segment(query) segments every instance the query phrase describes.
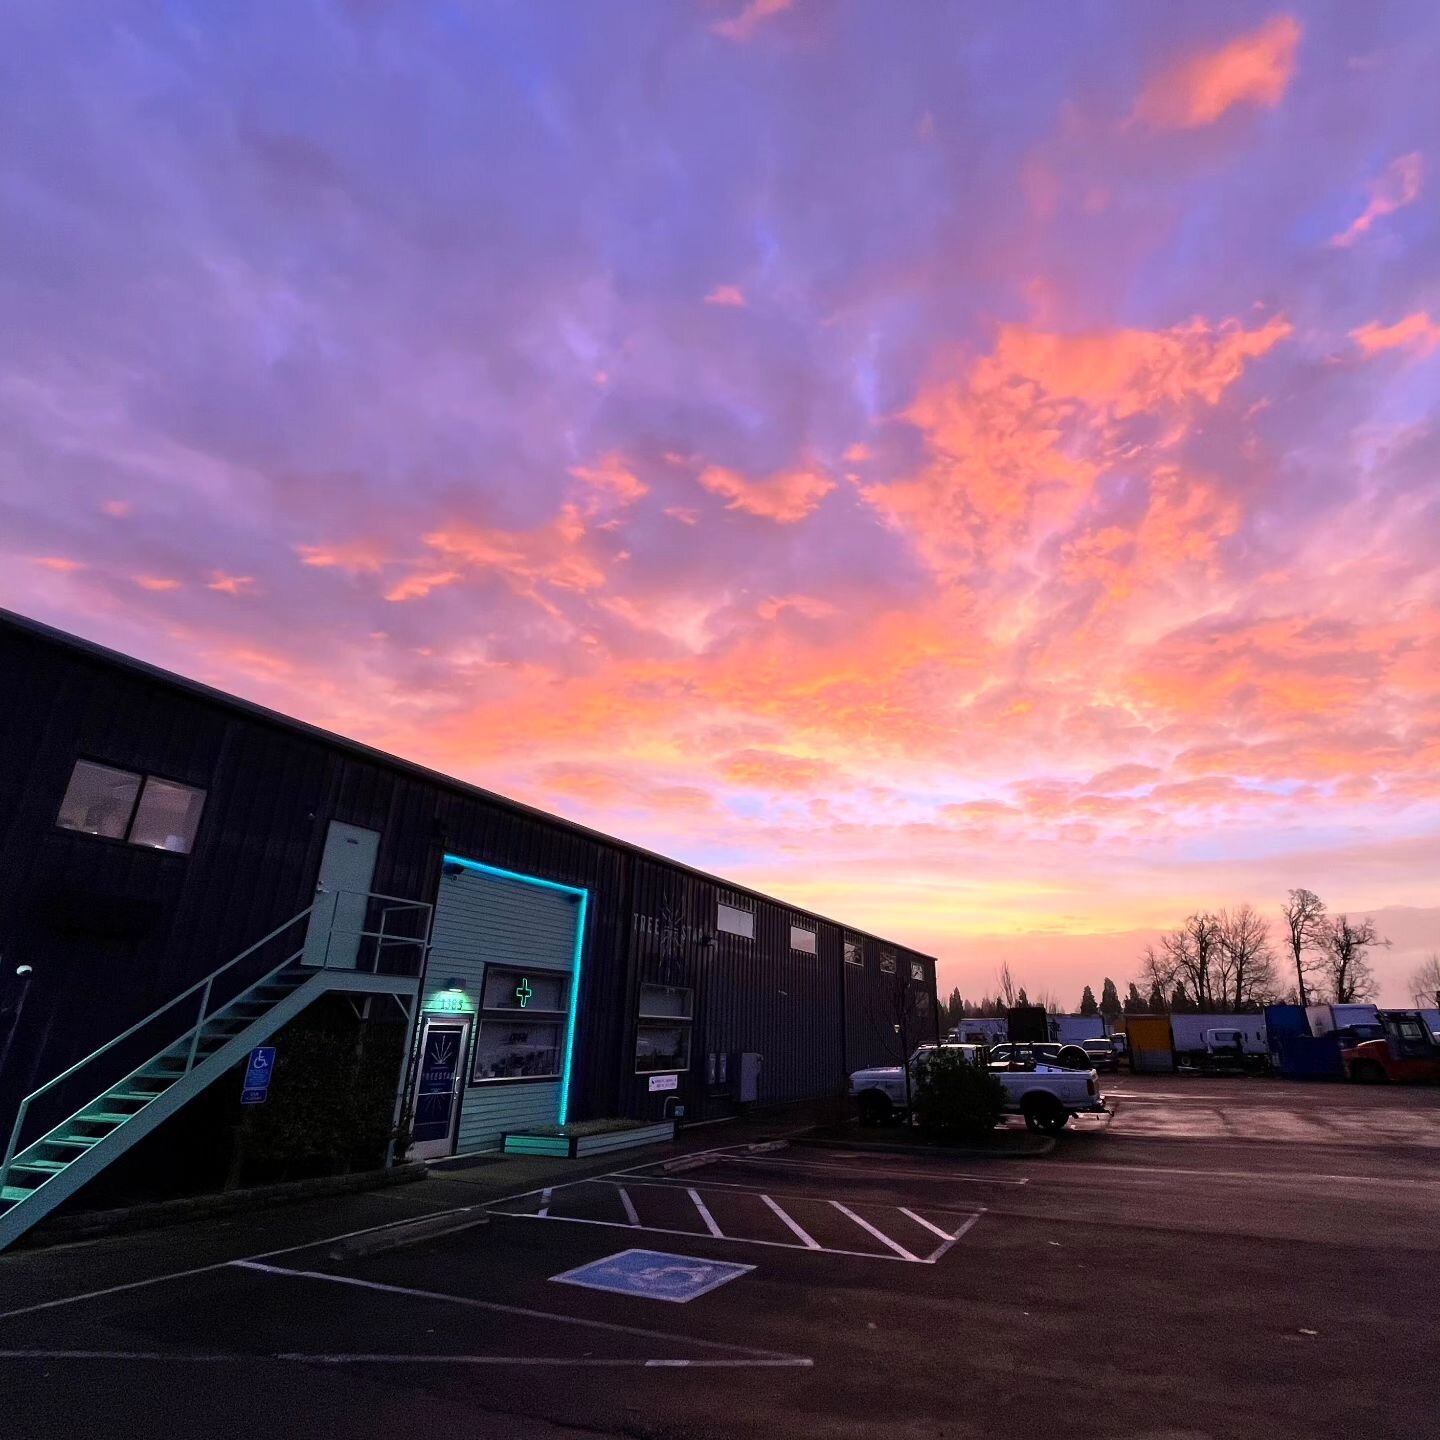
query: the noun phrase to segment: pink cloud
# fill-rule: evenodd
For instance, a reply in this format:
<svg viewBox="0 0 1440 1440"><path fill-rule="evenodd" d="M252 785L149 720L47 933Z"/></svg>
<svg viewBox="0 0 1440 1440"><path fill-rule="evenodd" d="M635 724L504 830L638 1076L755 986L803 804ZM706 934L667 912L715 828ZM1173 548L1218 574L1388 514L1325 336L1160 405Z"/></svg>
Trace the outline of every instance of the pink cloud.
<svg viewBox="0 0 1440 1440"><path fill-rule="evenodd" d="M1350 332L1350 336L1365 353L1374 354L1398 348L1410 349L1423 356L1431 353L1440 343L1440 325L1433 321L1427 312L1417 311L1388 326L1375 322L1370 322Z"/></svg>
<svg viewBox="0 0 1440 1440"><path fill-rule="evenodd" d="M131 501L120 499L111 499L102 503L101 508L104 513L111 518L122 519L131 515L134 507Z"/></svg>
<svg viewBox="0 0 1440 1440"><path fill-rule="evenodd" d="M168 592L178 590L182 582L174 578L140 574L132 577L134 583L142 589L152 592Z"/></svg>
<svg viewBox="0 0 1440 1440"><path fill-rule="evenodd" d="M747 300L740 287L733 285L720 285L711 290L704 298L704 303L715 306L738 308L747 308Z"/></svg>
<svg viewBox="0 0 1440 1440"><path fill-rule="evenodd" d="M632 504L650 492L648 487L640 481L620 455L611 452L593 465L571 467L569 473L595 491L605 495L622 505Z"/></svg>
<svg viewBox="0 0 1440 1440"><path fill-rule="evenodd" d="M1332 237L1329 243L1332 247L1343 248L1351 246L1374 225L1375 221L1413 203L1421 193L1423 178L1423 158L1419 152L1411 152L1392 161L1370 187L1368 202L1363 210L1345 230Z"/></svg>
<svg viewBox="0 0 1440 1440"><path fill-rule="evenodd" d="M351 574L377 573L388 559L385 547L376 542L364 538L330 544L300 545L294 547L304 565L317 568L336 568Z"/></svg>
<svg viewBox="0 0 1440 1440"><path fill-rule="evenodd" d="M75 573L87 569L86 562L69 557L51 555L31 557L31 563L48 570L58 573Z"/></svg>
<svg viewBox="0 0 1440 1440"><path fill-rule="evenodd" d="M795 0L749 0L735 17L712 24L713 33L737 42L747 42L764 23L791 8Z"/></svg>
<svg viewBox="0 0 1440 1440"><path fill-rule="evenodd" d="M236 596L253 592L255 585L255 577L231 575L216 571L206 587L218 592Z"/></svg>
<svg viewBox="0 0 1440 1440"><path fill-rule="evenodd" d="M1135 106L1134 118L1158 129L1184 129L1212 124L1238 104L1273 109L1282 99L1293 75L1302 26L1292 15L1276 15L1256 29L1215 49L1199 52L1165 69L1147 84Z"/></svg>
<svg viewBox="0 0 1440 1440"><path fill-rule="evenodd" d="M835 487L835 482L815 471L806 469L777 473L761 479L752 480L733 470L717 466L709 466L697 477L704 488L727 499L729 508L770 519L780 524L793 524L807 517Z"/></svg>

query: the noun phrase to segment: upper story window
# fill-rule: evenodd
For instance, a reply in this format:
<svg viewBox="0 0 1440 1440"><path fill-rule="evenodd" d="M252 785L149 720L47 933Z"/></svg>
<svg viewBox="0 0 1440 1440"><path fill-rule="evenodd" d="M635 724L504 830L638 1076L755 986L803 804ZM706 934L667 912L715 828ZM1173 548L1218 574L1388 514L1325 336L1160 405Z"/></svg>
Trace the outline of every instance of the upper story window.
<svg viewBox="0 0 1440 1440"><path fill-rule="evenodd" d="M859 938L847 936L844 941L844 960L846 964L860 966L864 964L862 942Z"/></svg>
<svg viewBox="0 0 1440 1440"><path fill-rule="evenodd" d="M816 932L802 926L792 924L790 928L790 945L793 950L797 950L813 955L817 953L817 937Z"/></svg>
<svg viewBox="0 0 1440 1440"><path fill-rule="evenodd" d="M910 964L910 973L912 981L923 984L926 979L925 970L923 964L919 962L912 961Z"/></svg>
<svg viewBox="0 0 1440 1440"><path fill-rule="evenodd" d="M894 975L896 971L896 957L894 951L882 950L880 954L879 967L882 973Z"/></svg>
<svg viewBox="0 0 1440 1440"><path fill-rule="evenodd" d="M191 851L207 793L201 789L80 759L75 765L55 823L62 828L181 854Z"/></svg>
<svg viewBox="0 0 1440 1440"><path fill-rule="evenodd" d="M722 932L753 940L755 917L753 911L719 901L717 905L717 929Z"/></svg>

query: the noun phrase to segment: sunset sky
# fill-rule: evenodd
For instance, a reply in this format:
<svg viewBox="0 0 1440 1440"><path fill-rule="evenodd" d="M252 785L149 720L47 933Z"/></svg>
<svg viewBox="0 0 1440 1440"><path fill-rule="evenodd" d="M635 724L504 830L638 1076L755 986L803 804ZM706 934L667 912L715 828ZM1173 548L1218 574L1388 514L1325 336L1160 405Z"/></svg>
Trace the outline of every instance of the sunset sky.
<svg viewBox="0 0 1440 1440"><path fill-rule="evenodd" d="M1251 901L1271 915L1292 885L1375 919L1396 944L1375 960L1389 1000L1440 939L1440 15L1432 0L1358 5L845 3L841 0L601 0L584 3L67 4L14 0L0 72L0 605L938 954L940 987L977 995L1005 957L1032 992L1135 978L1144 941L1194 908Z"/></svg>

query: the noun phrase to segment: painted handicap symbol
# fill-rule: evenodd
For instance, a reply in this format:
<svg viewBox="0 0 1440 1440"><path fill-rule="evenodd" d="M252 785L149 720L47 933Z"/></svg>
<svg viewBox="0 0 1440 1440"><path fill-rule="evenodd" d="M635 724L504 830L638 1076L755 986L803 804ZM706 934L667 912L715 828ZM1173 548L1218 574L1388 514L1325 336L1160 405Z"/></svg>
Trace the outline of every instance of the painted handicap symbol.
<svg viewBox="0 0 1440 1440"><path fill-rule="evenodd" d="M631 1249L551 1277L552 1281L611 1292L676 1303L686 1303L752 1270L755 1266L637 1249Z"/></svg>

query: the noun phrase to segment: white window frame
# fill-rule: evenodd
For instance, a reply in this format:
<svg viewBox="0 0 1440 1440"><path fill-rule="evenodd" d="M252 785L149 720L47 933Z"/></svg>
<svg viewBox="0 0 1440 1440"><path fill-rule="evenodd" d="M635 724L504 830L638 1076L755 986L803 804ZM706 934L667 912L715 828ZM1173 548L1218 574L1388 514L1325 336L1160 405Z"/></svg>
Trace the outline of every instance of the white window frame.
<svg viewBox="0 0 1440 1440"><path fill-rule="evenodd" d="M846 936L843 942L844 963L860 967L864 967L864 949L862 939L858 937Z"/></svg>
<svg viewBox="0 0 1440 1440"><path fill-rule="evenodd" d="M818 954L818 932L803 925L796 924L792 921L790 925L790 950L814 956ZM803 944L797 944L797 936L809 936L809 946Z"/></svg>
<svg viewBox="0 0 1440 1440"><path fill-rule="evenodd" d="M881 950L879 960L879 966L881 973L891 975L897 974L897 960L895 951Z"/></svg>

